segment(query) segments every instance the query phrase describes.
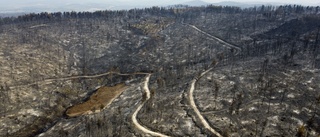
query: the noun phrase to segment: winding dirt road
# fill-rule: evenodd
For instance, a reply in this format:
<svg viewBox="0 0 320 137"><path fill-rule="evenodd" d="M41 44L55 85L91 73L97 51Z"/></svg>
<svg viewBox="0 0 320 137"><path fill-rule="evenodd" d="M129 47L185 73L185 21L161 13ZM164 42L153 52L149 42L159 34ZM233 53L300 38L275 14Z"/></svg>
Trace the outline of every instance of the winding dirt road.
<svg viewBox="0 0 320 137"><path fill-rule="evenodd" d="M149 134L153 136L164 137L169 137L169 136L162 134L161 133L152 131L141 125L137 120L137 116L138 112L139 112L146 102L147 101L150 99L150 91L148 87L148 85L151 74L147 74L147 76L146 76L143 88L146 94L146 100L141 103L133 114L132 117L133 124L140 130L147 134Z"/></svg>
<svg viewBox="0 0 320 137"><path fill-rule="evenodd" d="M208 124L210 123L208 123L200 112L195 103L193 95L195 89L195 85L198 80L199 79L204 75L213 69L214 68L211 68L207 70L200 74L201 75L197 77L192 80L191 86L189 92L189 101L191 105L192 109L193 109L197 116L200 120L200 121L206 129L208 129L210 132L219 137L221 137L223 136L219 134L221 133L219 133Z"/></svg>

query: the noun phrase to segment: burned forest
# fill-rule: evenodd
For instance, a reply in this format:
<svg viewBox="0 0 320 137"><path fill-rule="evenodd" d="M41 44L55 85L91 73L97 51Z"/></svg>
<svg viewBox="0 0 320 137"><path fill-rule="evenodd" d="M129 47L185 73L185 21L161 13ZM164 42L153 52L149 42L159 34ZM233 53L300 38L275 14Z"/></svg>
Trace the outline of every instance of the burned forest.
<svg viewBox="0 0 320 137"><path fill-rule="evenodd" d="M35 136L40 137L59 136L63 137L150 136L189 136L204 137L208 136L225 137L248 137L252 136L271 137L278 136L320 137L320 7L293 5L274 6L266 5L245 8L209 5L201 7L177 5L175 6L125 10L107 10L91 12L76 12L32 13L15 17L0 17L0 137L24 137Z"/></svg>

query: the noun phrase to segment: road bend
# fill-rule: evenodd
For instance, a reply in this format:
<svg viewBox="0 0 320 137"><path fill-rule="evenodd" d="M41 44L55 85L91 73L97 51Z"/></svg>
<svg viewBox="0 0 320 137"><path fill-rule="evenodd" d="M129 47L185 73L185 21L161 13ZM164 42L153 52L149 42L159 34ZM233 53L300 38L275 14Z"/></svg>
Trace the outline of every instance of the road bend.
<svg viewBox="0 0 320 137"><path fill-rule="evenodd" d="M141 103L133 114L132 117L133 124L140 130L145 133L153 136L162 137L170 137L168 136L158 132L152 131L148 129L142 125L138 122L137 117L138 113L144 105L150 98L150 91L148 85L151 74L147 74L146 78L145 79L143 88L145 92L146 96L146 100L145 100Z"/></svg>
<svg viewBox="0 0 320 137"><path fill-rule="evenodd" d="M211 127L209 123L208 123L204 117L200 112L196 104L195 103L194 97L193 94L195 89L195 85L198 80L204 75L213 69L214 68L211 68L207 70L200 74L201 75L197 77L192 80L191 85L189 92L189 101L192 108L196 114L203 126L207 129L212 133L218 137L222 137L222 135L216 131L216 130Z"/></svg>

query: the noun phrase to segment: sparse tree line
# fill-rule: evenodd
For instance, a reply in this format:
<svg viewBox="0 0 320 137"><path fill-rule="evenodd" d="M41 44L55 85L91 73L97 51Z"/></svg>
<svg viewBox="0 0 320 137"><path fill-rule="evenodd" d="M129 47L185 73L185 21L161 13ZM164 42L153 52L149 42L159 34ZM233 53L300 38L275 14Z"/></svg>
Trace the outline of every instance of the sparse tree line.
<svg viewBox="0 0 320 137"><path fill-rule="evenodd" d="M10 17L0 18L0 24L18 23L22 22L35 21L50 21L68 19L94 18L109 18L122 17L130 19L138 19L143 18L143 15L147 15L170 16L178 18L180 17L185 18L195 17L204 12L207 13L226 13L231 14L238 13L257 14L261 14L269 18L274 18L278 16L285 17L291 14L302 14L300 13L309 14L318 14L320 10L319 6L315 7L309 6L294 5L274 6L266 6L264 5L256 7L242 9L238 7L232 6L219 6L211 5L199 7L191 7L183 5L178 5L171 7L154 7L141 9L121 10L109 10L90 12L77 12L73 11L69 12L58 12L50 13L46 12L36 13L32 13L16 17Z"/></svg>

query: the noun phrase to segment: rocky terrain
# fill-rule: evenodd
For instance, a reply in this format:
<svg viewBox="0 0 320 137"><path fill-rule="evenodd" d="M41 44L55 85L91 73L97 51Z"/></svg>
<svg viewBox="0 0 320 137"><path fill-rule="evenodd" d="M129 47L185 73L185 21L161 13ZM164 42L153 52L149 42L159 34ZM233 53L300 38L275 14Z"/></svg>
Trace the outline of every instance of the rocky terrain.
<svg viewBox="0 0 320 137"><path fill-rule="evenodd" d="M320 77L319 73L320 63L320 14L317 7L307 7L292 5L274 7L265 6L242 9L235 7L209 5L205 7L187 7L181 6L166 8L153 7L151 8L115 11L44 13L23 15L16 18L1 18L0 25L0 136L17 137L40 136L38 137L57 136L84 137L91 136L209 136L281 136L318 137L320 133L320 119L319 115L320 97Z"/></svg>

